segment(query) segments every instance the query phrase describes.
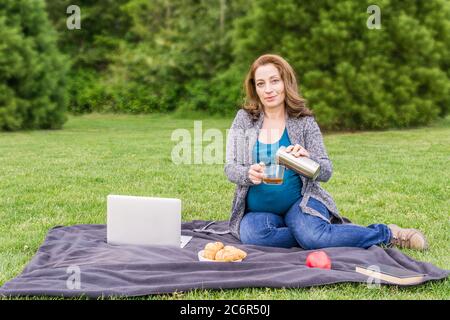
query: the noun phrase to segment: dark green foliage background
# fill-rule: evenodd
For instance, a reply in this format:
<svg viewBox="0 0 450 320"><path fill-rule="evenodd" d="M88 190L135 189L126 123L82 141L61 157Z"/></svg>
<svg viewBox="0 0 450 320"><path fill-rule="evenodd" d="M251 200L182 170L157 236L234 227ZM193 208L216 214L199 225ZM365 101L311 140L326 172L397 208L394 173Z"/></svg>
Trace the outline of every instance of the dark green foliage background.
<svg viewBox="0 0 450 320"><path fill-rule="evenodd" d="M55 33L45 11L45 5L42 1L2 0L0 6L0 130L34 129L38 128L49 129L60 128L66 120L65 112L67 108L67 95L65 87L65 74L69 67L69 60L58 51Z"/></svg>
<svg viewBox="0 0 450 320"><path fill-rule="evenodd" d="M242 83L251 62L261 54L276 53L286 58L296 70L301 92L324 129L382 129L426 125L450 112L450 2L445 0L422 1L418 0L381 0L376 3L381 8L381 29L369 29L366 24L370 14L366 11L371 1L352 0L282 1L260 0L115 0L91 1L45 0L47 16L43 11L44 1L2 1L0 12L1 37L0 125L4 130L24 127L57 127L61 125L66 93L69 97L68 109L73 113L98 112L145 113L176 112L183 116L196 112L232 117L242 103L243 93ZM68 30L66 9L71 3L81 7L81 30ZM58 46L64 57L55 50L53 30L47 22L49 18L58 35ZM7 6L27 8L25 16ZM63 80L67 65L71 67L65 85Z"/></svg>

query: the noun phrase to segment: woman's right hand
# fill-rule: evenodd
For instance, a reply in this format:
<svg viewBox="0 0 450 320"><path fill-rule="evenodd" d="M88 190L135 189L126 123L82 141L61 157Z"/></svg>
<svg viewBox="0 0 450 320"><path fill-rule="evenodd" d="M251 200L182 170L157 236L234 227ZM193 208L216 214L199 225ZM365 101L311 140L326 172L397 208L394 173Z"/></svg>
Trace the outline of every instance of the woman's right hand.
<svg viewBox="0 0 450 320"><path fill-rule="evenodd" d="M264 163L260 162L259 164L255 164L251 165L249 170L248 173L249 179L255 184L259 184L261 183L264 176Z"/></svg>

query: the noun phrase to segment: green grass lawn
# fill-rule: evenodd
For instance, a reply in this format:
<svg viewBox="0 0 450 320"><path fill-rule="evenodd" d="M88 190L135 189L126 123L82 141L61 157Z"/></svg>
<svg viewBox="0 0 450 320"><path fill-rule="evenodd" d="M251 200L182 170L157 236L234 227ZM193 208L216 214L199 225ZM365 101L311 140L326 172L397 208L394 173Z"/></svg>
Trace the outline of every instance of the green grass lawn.
<svg viewBox="0 0 450 320"><path fill-rule="evenodd" d="M29 261L43 241L48 230L56 225L91 224L106 224L106 195L111 194L123 194L147 196L174 197L182 199L182 219L228 220L235 186L223 174L223 164L203 165L176 165L171 162L171 152L176 143L170 139L174 129L183 128L193 132L194 119L178 119L165 115L149 115L143 116L94 114L80 117L71 117L62 130L0 133L0 285L18 275ZM432 263L442 268L450 269L449 248L450 169L450 117L428 127L378 132L340 133L324 134L325 143L334 168L333 178L322 186L333 195L341 214L360 224L395 223L401 226L419 228L428 238L431 248L425 252L402 250L413 258ZM371 289L363 284L341 284L299 289L279 289L199 290L176 294L144 297L151 299L448 299L450 295L449 279L410 288L400 288L393 286ZM233 119L208 118L203 120L203 132L209 128L218 128L225 134Z"/></svg>

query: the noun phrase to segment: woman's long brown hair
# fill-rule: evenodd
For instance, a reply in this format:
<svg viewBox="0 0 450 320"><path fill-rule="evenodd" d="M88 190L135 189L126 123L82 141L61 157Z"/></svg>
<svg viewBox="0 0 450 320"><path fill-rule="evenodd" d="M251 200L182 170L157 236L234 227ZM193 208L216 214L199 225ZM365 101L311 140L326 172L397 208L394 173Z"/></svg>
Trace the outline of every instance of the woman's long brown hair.
<svg viewBox="0 0 450 320"><path fill-rule="evenodd" d="M294 71L287 61L280 56L272 54L266 54L257 58L252 64L244 82L244 89L246 93L246 97L243 107L251 116L253 120L258 119L261 112L263 112L263 106L256 92L255 76L255 72L258 67L268 64L272 64L277 68L284 83L285 89L285 107L289 116L294 117L312 116L313 112L307 108L305 99L301 95L298 90L297 79Z"/></svg>

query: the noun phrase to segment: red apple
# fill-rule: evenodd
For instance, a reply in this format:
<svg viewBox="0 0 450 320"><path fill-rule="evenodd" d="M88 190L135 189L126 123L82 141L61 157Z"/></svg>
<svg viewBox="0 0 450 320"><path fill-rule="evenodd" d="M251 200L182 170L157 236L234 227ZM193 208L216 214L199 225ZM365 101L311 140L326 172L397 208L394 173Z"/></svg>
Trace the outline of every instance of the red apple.
<svg viewBox="0 0 450 320"><path fill-rule="evenodd" d="M306 261L306 266L311 267L309 268L314 268L331 269L331 260L327 254L323 251L314 251L307 256Z"/></svg>

